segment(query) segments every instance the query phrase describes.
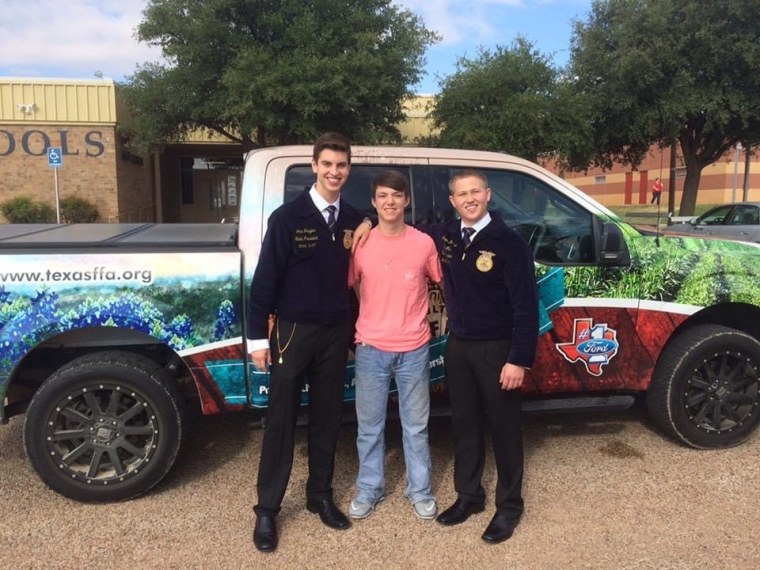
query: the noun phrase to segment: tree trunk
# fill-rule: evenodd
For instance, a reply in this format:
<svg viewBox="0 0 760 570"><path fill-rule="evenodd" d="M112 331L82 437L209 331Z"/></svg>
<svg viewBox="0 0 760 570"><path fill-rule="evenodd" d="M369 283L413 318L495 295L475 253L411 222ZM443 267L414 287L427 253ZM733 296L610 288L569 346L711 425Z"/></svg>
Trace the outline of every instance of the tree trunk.
<svg viewBox="0 0 760 570"><path fill-rule="evenodd" d="M264 126L258 125L256 129L256 142L259 147L267 146L266 141L266 132Z"/></svg>
<svg viewBox="0 0 760 570"><path fill-rule="evenodd" d="M694 214L701 176L702 167L698 162L695 157L690 157L684 156L686 167L686 177L684 183L683 191L679 213L680 216L693 216Z"/></svg>
<svg viewBox="0 0 760 570"><path fill-rule="evenodd" d="M674 138L670 145L669 173L668 196L668 206L667 211L671 213L675 212L675 201L676 179L676 160L677 142Z"/></svg>

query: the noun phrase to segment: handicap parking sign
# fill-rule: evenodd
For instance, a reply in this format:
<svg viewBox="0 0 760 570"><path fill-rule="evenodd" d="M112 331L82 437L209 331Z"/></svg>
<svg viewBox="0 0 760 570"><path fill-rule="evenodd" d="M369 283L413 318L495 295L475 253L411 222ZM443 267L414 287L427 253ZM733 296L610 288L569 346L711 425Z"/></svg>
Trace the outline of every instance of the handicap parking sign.
<svg viewBox="0 0 760 570"><path fill-rule="evenodd" d="M48 147L47 150L48 163L49 167L54 168L58 168L62 167L62 153L60 147Z"/></svg>

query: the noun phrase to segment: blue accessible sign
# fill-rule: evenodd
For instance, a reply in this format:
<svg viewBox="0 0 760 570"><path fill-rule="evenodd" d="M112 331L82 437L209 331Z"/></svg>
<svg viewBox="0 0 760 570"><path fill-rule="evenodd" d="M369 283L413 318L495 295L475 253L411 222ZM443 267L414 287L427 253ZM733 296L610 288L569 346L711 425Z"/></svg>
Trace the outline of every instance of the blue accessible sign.
<svg viewBox="0 0 760 570"><path fill-rule="evenodd" d="M49 167L54 168L62 168L62 153L60 147L48 147L47 150L48 163Z"/></svg>

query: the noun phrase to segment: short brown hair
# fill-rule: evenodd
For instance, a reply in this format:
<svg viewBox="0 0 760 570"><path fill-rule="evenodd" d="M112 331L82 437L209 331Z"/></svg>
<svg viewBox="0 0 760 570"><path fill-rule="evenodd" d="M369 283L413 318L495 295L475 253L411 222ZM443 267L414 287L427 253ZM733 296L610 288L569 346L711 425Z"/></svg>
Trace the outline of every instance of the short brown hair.
<svg viewBox="0 0 760 570"><path fill-rule="evenodd" d="M478 179L482 182L484 188L489 188L487 177L482 171L474 169L464 169L458 171L454 173L450 180L448 185L450 193L453 193L453 185L457 180L468 177L474 177Z"/></svg>
<svg viewBox="0 0 760 570"><path fill-rule="evenodd" d="M317 162L322 151L326 149L332 150L338 152L344 152L347 154L349 165L351 160L351 144L348 138L341 134L333 132L326 132L318 138L313 147L313 160Z"/></svg>
<svg viewBox="0 0 760 570"><path fill-rule="evenodd" d="M391 188L394 190L403 192L406 198L410 198L410 192L409 183L406 177L400 172L396 170L386 170L377 175L373 180L371 184L372 192L372 196L374 199L377 188L381 186Z"/></svg>

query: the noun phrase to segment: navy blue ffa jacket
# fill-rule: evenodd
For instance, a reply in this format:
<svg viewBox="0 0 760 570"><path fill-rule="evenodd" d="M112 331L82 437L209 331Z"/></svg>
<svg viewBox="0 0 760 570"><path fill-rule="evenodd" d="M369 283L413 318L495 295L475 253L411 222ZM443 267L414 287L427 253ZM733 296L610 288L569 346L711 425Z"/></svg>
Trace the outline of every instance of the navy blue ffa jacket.
<svg viewBox="0 0 760 570"><path fill-rule="evenodd" d="M280 206L270 216L258 263L252 280L247 318L247 339L268 339L268 315L273 314L286 321L324 325L332 325L350 321L351 315L347 274L354 230L362 220L362 216L342 199L334 233L328 229L324 216L314 204L307 189L293 201Z"/></svg>
<svg viewBox="0 0 760 570"><path fill-rule="evenodd" d="M427 227L434 240L439 253L444 279L444 291L450 333L464 340L496 340L511 339L511 347L507 362L524 367L532 367L535 358L538 333L538 301L532 252L525 239L492 213L491 223L477 233L467 248L463 248L459 219Z"/></svg>

